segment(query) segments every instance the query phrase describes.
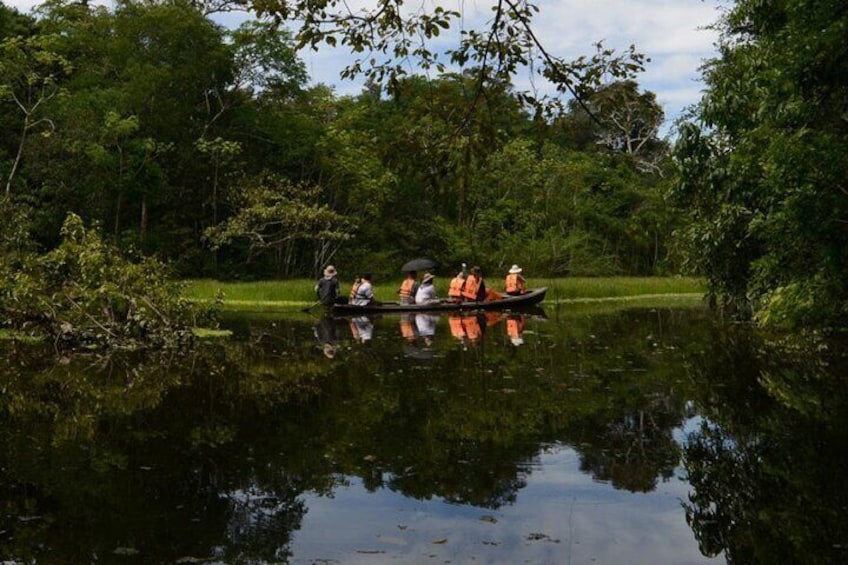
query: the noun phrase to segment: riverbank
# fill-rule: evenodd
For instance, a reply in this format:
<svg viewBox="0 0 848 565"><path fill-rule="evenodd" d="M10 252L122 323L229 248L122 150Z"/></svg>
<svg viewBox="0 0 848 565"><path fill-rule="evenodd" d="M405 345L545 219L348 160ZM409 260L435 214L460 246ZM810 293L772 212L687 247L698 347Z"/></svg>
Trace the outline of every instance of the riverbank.
<svg viewBox="0 0 848 565"><path fill-rule="evenodd" d="M547 298L543 304L614 300L643 300L647 298L668 298L692 300L700 299L706 291L705 282L701 279L685 277L606 277L600 278L575 277L571 278L542 279L532 278L528 280L528 288L548 287ZM315 303L314 281L305 279L245 282L224 282L205 279L185 281L184 297L192 301L209 303L219 297L223 309L244 311L263 310L285 311L307 307ZM375 293L378 299L389 301L396 298L396 290L400 283L399 277L397 281L375 281ZM446 295L448 280L437 279L437 291L441 297ZM350 284L342 280L342 293L348 293Z"/></svg>

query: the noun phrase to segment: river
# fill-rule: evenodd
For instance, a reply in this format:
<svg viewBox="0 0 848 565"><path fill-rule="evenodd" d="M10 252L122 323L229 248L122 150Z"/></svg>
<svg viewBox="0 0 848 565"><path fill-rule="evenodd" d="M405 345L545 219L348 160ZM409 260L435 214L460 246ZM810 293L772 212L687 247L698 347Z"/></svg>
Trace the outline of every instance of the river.
<svg viewBox="0 0 848 565"><path fill-rule="evenodd" d="M764 336L745 325L722 322L698 305L658 305L568 305L520 314L386 316L338 319L300 314L229 314L223 323L235 333L230 339L208 341L185 351L60 354L49 345L0 344L0 563L541 563L545 564L836 563L847 561L848 414L845 347L839 343Z"/></svg>

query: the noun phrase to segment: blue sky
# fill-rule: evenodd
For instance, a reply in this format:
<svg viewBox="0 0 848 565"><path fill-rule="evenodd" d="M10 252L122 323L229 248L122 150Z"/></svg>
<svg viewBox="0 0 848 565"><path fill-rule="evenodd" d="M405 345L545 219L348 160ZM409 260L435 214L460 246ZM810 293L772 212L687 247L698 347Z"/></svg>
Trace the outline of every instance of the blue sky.
<svg viewBox="0 0 848 565"><path fill-rule="evenodd" d="M727 4L727 0L536 0L540 10L536 23L536 33L551 54L569 59L592 54L596 42L603 39L605 46L622 50L633 44L652 60L646 66L646 70L638 79L643 89L655 92L669 122L680 114L683 108L698 101L702 87L699 68L705 59L715 55L716 33L705 28L717 20L720 7ZM333 85L339 94L354 94L359 92L361 83L340 80L338 73L352 58L343 48L327 49L318 52L304 51L302 55L313 81ZM483 24L489 16L494 0L441 0L443 6L461 10L466 28ZM247 18L245 13L215 15L215 21L232 28ZM33 0L1 0L27 13L38 2ZM416 9L436 5L432 0L417 0L407 5ZM529 84L527 76L515 78L517 87L524 88ZM352 7L368 4L368 0L347 0ZM535 84L543 91L544 85Z"/></svg>

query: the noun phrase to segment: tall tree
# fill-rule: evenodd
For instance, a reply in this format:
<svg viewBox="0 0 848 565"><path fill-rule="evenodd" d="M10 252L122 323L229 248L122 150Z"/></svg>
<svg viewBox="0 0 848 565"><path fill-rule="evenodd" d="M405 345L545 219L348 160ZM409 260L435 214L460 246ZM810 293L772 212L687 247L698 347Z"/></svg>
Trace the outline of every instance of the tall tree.
<svg viewBox="0 0 848 565"><path fill-rule="evenodd" d="M787 326L828 324L848 320L848 160L848 43L845 39L848 17L844 2L833 0L811 3L800 0L738 0L717 25L721 33L718 57L704 65L706 93L697 110L698 123L684 124L675 153L680 172L675 195L690 223L685 232L690 242L690 265L707 275L713 295L724 302L751 305L760 322Z"/></svg>

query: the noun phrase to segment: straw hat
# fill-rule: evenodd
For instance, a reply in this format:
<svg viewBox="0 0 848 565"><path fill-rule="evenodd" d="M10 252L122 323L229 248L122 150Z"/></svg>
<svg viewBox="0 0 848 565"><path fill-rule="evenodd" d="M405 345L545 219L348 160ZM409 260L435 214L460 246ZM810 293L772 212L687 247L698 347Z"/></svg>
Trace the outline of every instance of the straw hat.
<svg viewBox="0 0 848 565"><path fill-rule="evenodd" d="M330 265L324 269L324 276L329 277L336 276L337 272L334 266Z"/></svg>
<svg viewBox="0 0 848 565"><path fill-rule="evenodd" d="M428 273L423 277L422 282L423 283L427 283L433 281L435 277L433 274L429 273Z"/></svg>
<svg viewBox="0 0 848 565"><path fill-rule="evenodd" d="M515 264L508 270L509 274L517 274L522 272L522 269L516 264Z"/></svg>

